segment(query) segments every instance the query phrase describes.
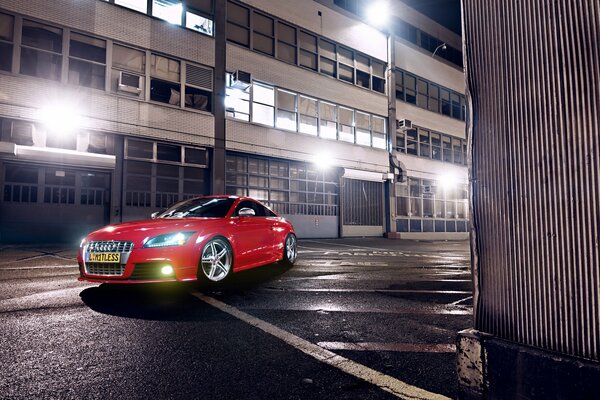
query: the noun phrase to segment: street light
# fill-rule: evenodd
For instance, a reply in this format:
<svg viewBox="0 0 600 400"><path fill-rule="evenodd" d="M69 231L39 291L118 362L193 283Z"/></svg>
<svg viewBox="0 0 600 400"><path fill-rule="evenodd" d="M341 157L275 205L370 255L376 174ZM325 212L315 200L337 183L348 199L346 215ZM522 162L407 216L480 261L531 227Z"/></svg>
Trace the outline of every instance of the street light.
<svg viewBox="0 0 600 400"><path fill-rule="evenodd" d="M436 48L432 54L432 57L434 57L437 51L441 48L442 50L446 50L447 48L447 47L446 43L443 43L436 47Z"/></svg>
<svg viewBox="0 0 600 400"><path fill-rule="evenodd" d="M379 27L384 27L387 25L389 16L389 6L387 2L383 1L379 1L370 5L366 10L366 17L369 22L373 25Z"/></svg>

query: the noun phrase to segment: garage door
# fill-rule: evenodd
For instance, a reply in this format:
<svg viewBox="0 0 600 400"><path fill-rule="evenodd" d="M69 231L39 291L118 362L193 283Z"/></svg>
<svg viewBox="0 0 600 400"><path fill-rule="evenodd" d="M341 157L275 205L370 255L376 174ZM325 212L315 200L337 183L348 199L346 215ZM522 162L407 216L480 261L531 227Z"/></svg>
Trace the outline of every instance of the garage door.
<svg viewBox="0 0 600 400"><path fill-rule="evenodd" d="M5 243L56 242L69 242L78 243L81 238L91 231L107 224L109 215L110 173L101 171L45 166L39 166L17 163L2 163L0 167L0 174L2 178L3 193L0 205L0 241Z"/></svg>

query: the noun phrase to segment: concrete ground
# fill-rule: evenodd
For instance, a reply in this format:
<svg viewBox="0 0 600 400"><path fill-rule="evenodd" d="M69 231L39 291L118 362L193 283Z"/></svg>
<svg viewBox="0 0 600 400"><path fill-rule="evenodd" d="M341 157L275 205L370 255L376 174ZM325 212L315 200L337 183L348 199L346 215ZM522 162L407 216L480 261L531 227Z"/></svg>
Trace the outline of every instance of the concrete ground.
<svg viewBox="0 0 600 400"><path fill-rule="evenodd" d="M4 366L0 384L1 398L123 398L294 399L364 399L456 397L455 346L456 332L471 326L472 303L468 242L421 242L370 238L330 240L300 240L298 261L292 269L274 264L237 274L227 284L215 287L202 284L115 286L77 282L76 249L63 246L0 246L0 363Z"/></svg>

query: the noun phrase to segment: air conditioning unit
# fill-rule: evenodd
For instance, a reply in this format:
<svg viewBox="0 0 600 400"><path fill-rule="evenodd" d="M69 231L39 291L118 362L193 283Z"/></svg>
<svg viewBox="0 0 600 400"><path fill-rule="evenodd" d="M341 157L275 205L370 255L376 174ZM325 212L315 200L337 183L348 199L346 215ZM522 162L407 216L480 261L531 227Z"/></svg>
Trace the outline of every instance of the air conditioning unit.
<svg viewBox="0 0 600 400"><path fill-rule="evenodd" d="M424 194L429 194L433 193L433 189L431 185L423 185L422 188Z"/></svg>
<svg viewBox="0 0 600 400"><path fill-rule="evenodd" d="M251 84L252 80L251 74L247 72L239 70L237 70L233 73L232 78L232 87L235 88L242 90L246 90Z"/></svg>
<svg viewBox="0 0 600 400"><path fill-rule="evenodd" d="M139 95L142 90L142 77L138 75L121 71L119 72L118 89L119 91Z"/></svg>
<svg viewBox="0 0 600 400"><path fill-rule="evenodd" d="M396 128L397 130L406 131L412 129L412 121L411 121L407 119L396 120Z"/></svg>

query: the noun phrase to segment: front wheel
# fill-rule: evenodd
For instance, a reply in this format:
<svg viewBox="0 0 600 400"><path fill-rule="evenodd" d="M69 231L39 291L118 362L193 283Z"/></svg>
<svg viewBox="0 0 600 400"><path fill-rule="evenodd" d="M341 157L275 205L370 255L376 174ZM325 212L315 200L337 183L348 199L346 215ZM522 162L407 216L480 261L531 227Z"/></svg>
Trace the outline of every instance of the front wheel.
<svg viewBox="0 0 600 400"><path fill-rule="evenodd" d="M297 240L294 234L291 233L287 235L284 243L282 263L287 266L292 266L297 258Z"/></svg>
<svg viewBox="0 0 600 400"><path fill-rule="evenodd" d="M200 269L204 277L213 282L221 282L231 275L233 268L233 257L231 247L227 241L223 238L218 237L207 242L203 248L200 263Z"/></svg>

